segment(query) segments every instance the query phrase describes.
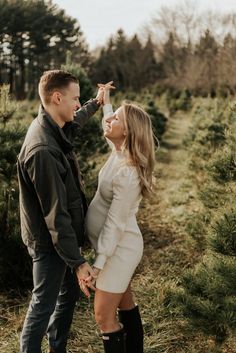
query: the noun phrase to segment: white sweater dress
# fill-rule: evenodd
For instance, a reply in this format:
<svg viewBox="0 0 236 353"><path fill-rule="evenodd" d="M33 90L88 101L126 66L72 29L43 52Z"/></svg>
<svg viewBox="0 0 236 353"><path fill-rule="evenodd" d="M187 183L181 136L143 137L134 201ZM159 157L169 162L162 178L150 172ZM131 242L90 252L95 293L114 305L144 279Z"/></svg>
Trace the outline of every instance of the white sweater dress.
<svg viewBox="0 0 236 353"><path fill-rule="evenodd" d="M126 291L133 274L142 257L143 251L143 240L142 235L136 221L136 216L141 198L140 182L136 168L126 164L126 156L122 151L117 151L113 148L111 154L99 173L98 186L96 193L88 209L86 217L86 227L88 236L96 254L94 266L101 270L96 281L96 287L101 290L113 293L122 293ZM111 104L106 104L103 109L105 117L113 114ZM113 147L112 143L108 141L110 146Z"/></svg>

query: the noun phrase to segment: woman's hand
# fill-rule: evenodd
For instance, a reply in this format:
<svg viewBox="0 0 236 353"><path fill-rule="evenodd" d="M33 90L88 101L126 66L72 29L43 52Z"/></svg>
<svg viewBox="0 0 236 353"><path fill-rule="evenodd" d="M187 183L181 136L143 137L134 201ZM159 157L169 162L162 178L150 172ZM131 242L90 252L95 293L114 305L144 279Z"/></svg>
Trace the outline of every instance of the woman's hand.
<svg viewBox="0 0 236 353"><path fill-rule="evenodd" d="M85 262L76 269L76 274L79 284L80 287L84 294L88 297L90 297L89 288L90 288L93 290L95 290L95 288L92 282L94 281L94 283L95 283L97 276L95 272L90 266L87 262ZM86 280L87 278L91 278L91 281L87 283Z"/></svg>
<svg viewBox="0 0 236 353"><path fill-rule="evenodd" d="M97 278L100 272L100 269L96 268L97 267L92 266L93 272L95 274L96 278Z"/></svg>
<svg viewBox="0 0 236 353"><path fill-rule="evenodd" d="M103 90L103 102L104 106L106 104L110 104L110 91L111 89L115 89L115 86L111 85L113 84L113 81L111 81L105 84L98 84L99 90Z"/></svg>
<svg viewBox="0 0 236 353"><path fill-rule="evenodd" d="M96 277L88 276L85 280L85 284L87 284L91 289L95 290L96 288L95 289L96 280L99 274L100 271L101 270L95 267L92 267L93 271L93 273L94 273Z"/></svg>

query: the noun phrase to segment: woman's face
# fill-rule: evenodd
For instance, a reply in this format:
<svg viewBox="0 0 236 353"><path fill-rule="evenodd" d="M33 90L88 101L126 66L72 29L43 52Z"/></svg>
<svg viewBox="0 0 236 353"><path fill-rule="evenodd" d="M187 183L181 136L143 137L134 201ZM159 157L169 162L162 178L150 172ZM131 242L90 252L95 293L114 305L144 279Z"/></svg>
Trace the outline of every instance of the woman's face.
<svg viewBox="0 0 236 353"><path fill-rule="evenodd" d="M124 114L123 107L119 107L113 115L105 119L105 125L104 136L109 139L113 142L123 142L126 134L124 120Z"/></svg>

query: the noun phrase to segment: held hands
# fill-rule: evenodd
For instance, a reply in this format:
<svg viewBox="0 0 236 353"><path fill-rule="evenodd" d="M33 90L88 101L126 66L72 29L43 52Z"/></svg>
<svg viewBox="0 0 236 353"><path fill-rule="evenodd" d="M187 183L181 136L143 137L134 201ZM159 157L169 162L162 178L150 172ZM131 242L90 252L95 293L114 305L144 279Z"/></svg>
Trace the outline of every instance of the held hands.
<svg viewBox="0 0 236 353"><path fill-rule="evenodd" d="M93 285L91 286L95 287L96 281L97 278L100 271L101 270L95 267L92 267L94 274L95 272L96 278L93 278L90 274L90 276L86 278L85 283L91 288L90 286Z"/></svg>
<svg viewBox="0 0 236 353"><path fill-rule="evenodd" d="M89 288L91 288L93 290L97 289L94 286L97 277L97 273L91 267L87 262L85 262L76 269L76 275L81 289L86 296L86 297L90 297L90 295ZM89 281L86 280L89 279Z"/></svg>
<svg viewBox="0 0 236 353"><path fill-rule="evenodd" d="M111 81L105 84L103 84L99 83L98 86L99 87L98 92L96 97L97 101L101 104L109 104L110 102L110 91L111 89L115 89L115 86L111 85L113 84L113 81Z"/></svg>

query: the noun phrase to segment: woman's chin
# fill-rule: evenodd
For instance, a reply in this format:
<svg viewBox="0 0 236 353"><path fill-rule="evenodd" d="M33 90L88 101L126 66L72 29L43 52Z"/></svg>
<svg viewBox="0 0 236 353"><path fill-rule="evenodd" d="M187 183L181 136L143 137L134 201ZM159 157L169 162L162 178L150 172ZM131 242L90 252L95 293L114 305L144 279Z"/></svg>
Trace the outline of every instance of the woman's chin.
<svg viewBox="0 0 236 353"><path fill-rule="evenodd" d="M110 134L109 135L109 131L105 131L104 133L104 137L109 138Z"/></svg>

